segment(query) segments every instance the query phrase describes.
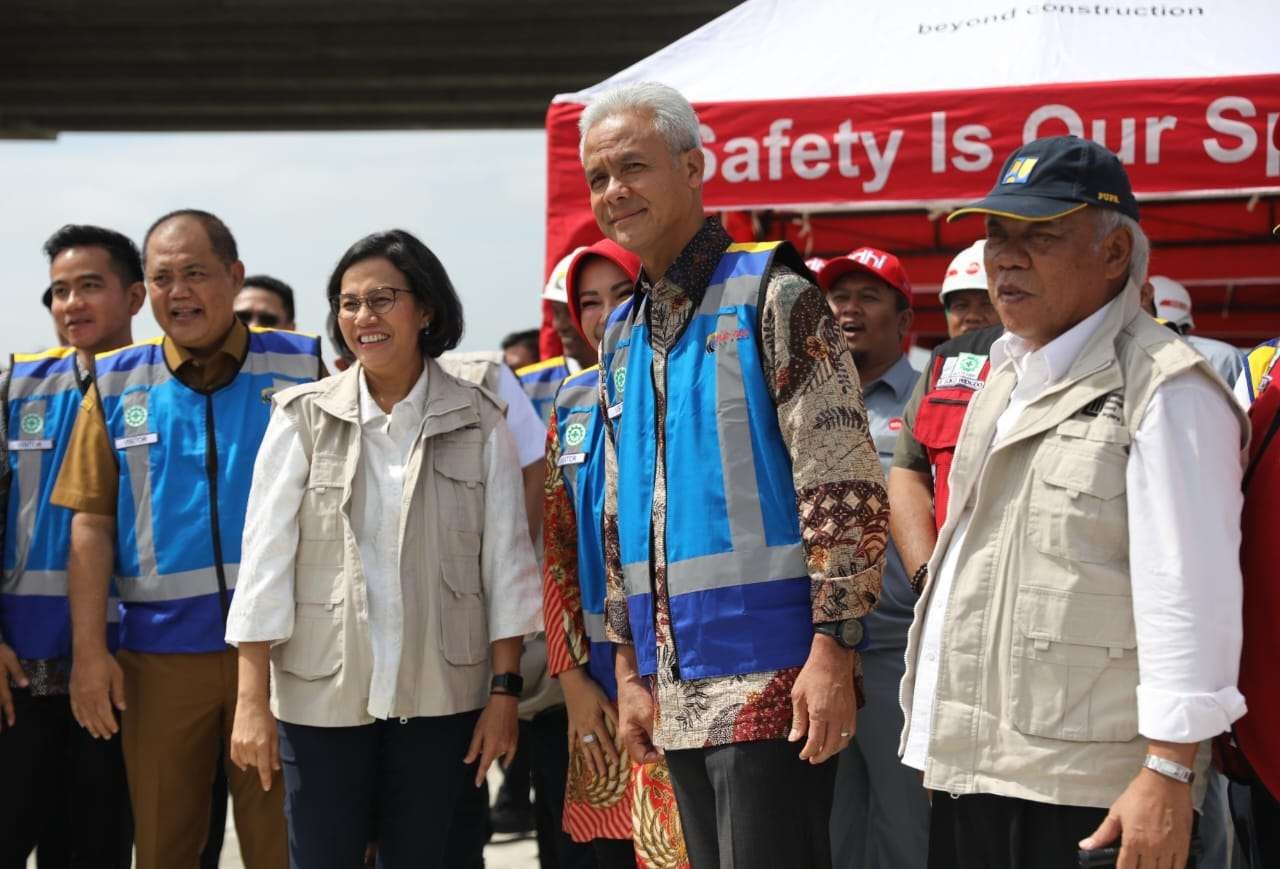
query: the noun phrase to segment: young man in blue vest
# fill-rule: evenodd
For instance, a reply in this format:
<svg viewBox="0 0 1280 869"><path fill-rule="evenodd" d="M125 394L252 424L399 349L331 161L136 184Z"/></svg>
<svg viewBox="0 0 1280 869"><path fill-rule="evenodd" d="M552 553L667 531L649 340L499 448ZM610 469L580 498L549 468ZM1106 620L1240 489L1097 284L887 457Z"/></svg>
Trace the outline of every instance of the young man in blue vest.
<svg viewBox="0 0 1280 869"><path fill-rule="evenodd" d="M274 392L322 374L318 337L246 328L235 316L232 304L245 275L232 235L218 217L185 209L165 216L152 225L144 241L145 280L153 312L166 337L97 356L95 383L81 406L52 501L73 511L69 587L73 632L71 703L76 718L92 735L107 739L121 730L134 816L138 869L195 869L207 835L210 789L219 748L229 739L237 694L236 655L223 642L226 614L235 586L249 481ZM262 788L257 771L240 771L224 757L243 861L247 869L273 869L287 865L282 785ZM113 565L122 605L119 663L108 654L104 639L105 596Z"/></svg>
<svg viewBox="0 0 1280 869"><path fill-rule="evenodd" d="M856 652L865 616L879 598L889 507L850 350L803 262L787 244L735 245L717 219L704 219L701 195L704 168L696 114L682 95L662 84L620 86L595 98L582 117L584 168L596 221L605 235L641 258L643 269L635 297L611 316L602 345L601 400L607 428L604 533L607 636L619 646L616 667L621 739L636 762L654 761L664 749L693 867L830 866L829 821L837 754L854 736Z"/></svg>
<svg viewBox="0 0 1280 869"><path fill-rule="evenodd" d="M75 725L67 693L71 663L71 624L66 595L71 513L48 502L79 406L91 382L94 354L131 344L131 321L145 300L141 262L136 245L122 234L96 226L68 225L55 232L43 247L50 261L50 285L44 294L57 331L70 345L32 354L15 354L0 386L6 430L4 470L10 480L4 524L4 572L0 587L0 765L7 783L0 790L0 866L22 866L34 846L42 865L130 866L132 827L119 737L98 741ZM114 649L116 621L103 606L110 648Z"/></svg>
<svg viewBox="0 0 1280 869"><path fill-rule="evenodd" d="M897 869L924 869L927 859L929 803L916 773L900 764L896 749L903 718L896 694L903 673L907 631L912 621L915 599L898 552L891 544L886 553L881 596L875 611L866 617L867 640L861 656L866 701L853 744L840 753L831 825L833 865L839 869L882 866ZM853 354L862 388L871 435L883 472L887 474L903 422L904 408L919 376L902 349L913 322L912 287L905 268L893 253L865 246L825 263L816 278Z"/></svg>

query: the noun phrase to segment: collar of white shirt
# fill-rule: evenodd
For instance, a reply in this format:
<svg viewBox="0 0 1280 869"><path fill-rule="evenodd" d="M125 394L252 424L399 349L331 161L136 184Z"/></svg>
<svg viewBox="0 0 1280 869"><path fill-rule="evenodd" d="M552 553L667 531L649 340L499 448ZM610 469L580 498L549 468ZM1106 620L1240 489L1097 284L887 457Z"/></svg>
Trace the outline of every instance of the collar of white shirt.
<svg viewBox="0 0 1280 869"><path fill-rule="evenodd" d="M1020 389L1050 386L1066 376L1082 350L1104 321L1113 306L1121 303L1123 293L1048 343L1037 349L1024 339L1007 330L993 345L990 352L991 369L996 370L1006 361L1011 361Z"/></svg>
<svg viewBox="0 0 1280 869"><path fill-rule="evenodd" d="M359 402L361 423L365 425L386 426L390 417L398 421L402 418L411 423L420 420L425 412L425 401L427 390L429 365L424 364L422 373L407 395L393 406L391 414L385 414L372 396L362 369L359 379Z"/></svg>

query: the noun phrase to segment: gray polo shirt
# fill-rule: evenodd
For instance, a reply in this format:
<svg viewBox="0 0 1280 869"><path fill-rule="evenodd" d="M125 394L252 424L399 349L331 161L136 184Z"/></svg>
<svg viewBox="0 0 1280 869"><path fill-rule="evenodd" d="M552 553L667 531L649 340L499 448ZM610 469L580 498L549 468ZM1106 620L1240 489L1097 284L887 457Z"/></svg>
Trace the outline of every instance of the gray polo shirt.
<svg viewBox="0 0 1280 869"><path fill-rule="evenodd" d="M902 355L894 365L879 378L863 386L863 393L871 435L886 477L891 466L899 432L902 428L903 411L920 375L910 364L907 355ZM882 594L877 608L863 619L870 637L865 651L905 650L907 631L912 621L916 596L911 592L905 570L891 539L887 547Z"/></svg>

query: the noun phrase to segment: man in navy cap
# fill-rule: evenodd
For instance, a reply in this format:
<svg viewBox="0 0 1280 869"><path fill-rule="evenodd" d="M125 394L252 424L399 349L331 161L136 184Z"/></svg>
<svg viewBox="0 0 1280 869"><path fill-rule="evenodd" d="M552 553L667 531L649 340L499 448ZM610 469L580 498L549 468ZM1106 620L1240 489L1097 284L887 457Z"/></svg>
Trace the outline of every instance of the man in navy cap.
<svg viewBox="0 0 1280 869"><path fill-rule="evenodd" d="M1085 139L1057 137L1032 141L1008 157L988 197L951 215L984 214L987 232L984 258L994 302L1007 331L991 348L989 378L970 403L950 471L950 505L927 570L909 639L901 694L906 720L901 746L904 764L922 771L932 799L930 865L941 867L1072 867L1080 849L1120 845L1119 867L1185 866L1209 757L1208 741L1246 712L1237 684L1241 637L1240 518L1241 450L1248 428L1223 382L1188 344L1139 310L1149 248L1127 176L1116 155Z"/></svg>

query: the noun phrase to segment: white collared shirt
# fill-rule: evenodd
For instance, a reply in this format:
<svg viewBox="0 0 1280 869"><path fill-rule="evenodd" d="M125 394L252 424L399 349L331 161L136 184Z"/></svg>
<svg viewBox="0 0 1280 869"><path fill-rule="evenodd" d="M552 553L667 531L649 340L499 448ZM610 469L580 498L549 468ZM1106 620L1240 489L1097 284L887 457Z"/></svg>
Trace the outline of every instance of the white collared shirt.
<svg viewBox="0 0 1280 869"><path fill-rule="evenodd" d="M1130 545L1129 558L1140 675L1137 697L1140 733L1149 739L1186 743L1197 742L1222 732L1245 712L1244 698L1236 688L1241 644L1241 576L1239 568L1242 457L1239 425L1224 393L1203 378L1186 374L1168 380L1154 392L1131 445L1126 474ZM991 371L1010 363L1018 381L997 423L992 443L997 444L1013 429L1026 406L1065 376L1113 306L1124 302L1118 297L1040 349L1007 331L991 349ZM911 719L902 763L924 771L931 732L943 630L958 560L972 516L971 504L966 504L941 562L924 619L916 665Z"/></svg>

